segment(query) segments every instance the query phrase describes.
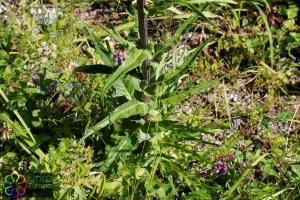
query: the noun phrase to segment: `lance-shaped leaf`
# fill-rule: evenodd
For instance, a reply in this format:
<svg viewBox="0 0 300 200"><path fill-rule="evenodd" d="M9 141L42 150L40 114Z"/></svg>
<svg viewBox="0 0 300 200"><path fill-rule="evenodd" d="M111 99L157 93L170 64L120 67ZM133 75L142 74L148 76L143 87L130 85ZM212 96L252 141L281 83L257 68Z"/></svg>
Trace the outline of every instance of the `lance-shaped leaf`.
<svg viewBox="0 0 300 200"><path fill-rule="evenodd" d="M108 116L87 131L81 140L82 143L83 141L83 140L90 136L97 131L114 122L117 120L127 118L131 116L138 115L146 115L150 110L151 109L149 105L145 103L137 101L138 100L134 99L132 100L127 102L118 107Z"/></svg>
<svg viewBox="0 0 300 200"><path fill-rule="evenodd" d="M178 81L178 79L188 71L192 64L195 60L198 55L203 49L205 47L216 37L214 36L207 40L196 49L194 51L186 60L184 63L177 68L176 69L176 70L170 73L165 75L163 80L165 81L163 82L167 84L165 85L169 85L173 83L174 82Z"/></svg>
<svg viewBox="0 0 300 200"><path fill-rule="evenodd" d="M186 98L200 91L201 90L206 89L216 83L220 80L221 80L226 76L224 76L219 78L208 82L202 83L201 84L201 85L194 88L188 89L190 88L181 91L179 92L173 92L163 95L160 100L162 104L176 104L180 102Z"/></svg>
<svg viewBox="0 0 300 200"><path fill-rule="evenodd" d="M91 74L95 73L106 74L112 74L115 70L116 69L110 66L100 64L96 64L94 65L84 65L77 67L74 71L74 73L77 72L91 73Z"/></svg>
<svg viewBox="0 0 300 200"><path fill-rule="evenodd" d="M270 55L271 65L273 68L274 60L274 54L273 37L272 32L269 25L268 20L265 14L264 15L264 11L255 3L250 1L250 5L251 3L259 12L265 24L266 29L269 41L270 47Z"/></svg>
<svg viewBox="0 0 300 200"><path fill-rule="evenodd" d="M213 0L209 1L207 0L203 1L205 0L199 1L201 0L192 1L188 1L170 0L165 0L163 1L157 1L152 4L149 8L149 14L150 16L155 14L156 13L167 9L171 7L175 4L188 7L196 13L206 21L212 25L216 28L219 29L203 12L205 7L200 10L195 6L192 4L202 3L206 5L209 3L217 2L222 3L237 3L231 0L218 0L220 1Z"/></svg>
<svg viewBox="0 0 300 200"><path fill-rule="evenodd" d="M102 43L93 32L90 31L86 25L87 24L84 24L86 29L89 33L91 39L94 45L97 52L100 56L103 61L104 64L106 65L113 66L114 64L114 60L111 52L110 52L106 49Z"/></svg>
<svg viewBox="0 0 300 200"><path fill-rule="evenodd" d="M179 41L181 36L185 33L188 28L190 24L194 23L198 18L198 16L194 14L195 15L190 16L176 31L174 35L171 39L167 40L166 43L163 48L157 51L153 57L153 61L158 61L161 56L162 55L168 51Z"/></svg>
<svg viewBox="0 0 300 200"><path fill-rule="evenodd" d="M130 48L135 46L134 43L130 42L123 38L113 25L108 21L107 22L109 25L110 29L109 29L104 26L100 24L101 27L109 34L116 39L119 43L125 47L130 49Z"/></svg>
<svg viewBox="0 0 300 200"><path fill-rule="evenodd" d="M102 96L104 96L104 95L109 88L119 79L123 77L130 71L141 65L143 61L151 56L151 54L149 50L134 49L130 54L128 58L125 61L108 79L106 83L103 88L102 92Z"/></svg>
<svg viewBox="0 0 300 200"><path fill-rule="evenodd" d="M12 121L9 116L5 113L0 113L0 119L6 122L9 126L13 128L14 132L19 136L20 136L21 140L18 140L17 138L17 142L25 151L34 156L31 152L31 151L35 153L35 154L39 156L39 158L43 158L45 155L43 151L39 148L37 142L31 138L33 137L27 126L25 125L28 128L23 127L17 122ZM23 142L24 140L25 144Z"/></svg>

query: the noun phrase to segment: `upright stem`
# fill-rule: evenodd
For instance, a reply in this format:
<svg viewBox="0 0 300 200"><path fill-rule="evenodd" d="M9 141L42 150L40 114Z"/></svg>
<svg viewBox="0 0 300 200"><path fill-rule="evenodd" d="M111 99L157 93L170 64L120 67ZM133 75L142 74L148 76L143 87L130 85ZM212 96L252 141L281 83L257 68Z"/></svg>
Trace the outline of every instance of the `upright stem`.
<svg viewBox="0 0 300 200"><path fill-rule="evenodd" d="M142 49L146 49L148 45L148 23L147 16L144 11L146 4L145 0L137 0L138 19L139 21L139 28L140 42ZM142 65L143 79L146 80L147 85L150 85L150 74L149 59L146 59L143 63ZM143 96L143 100L145 103L149 103L150 99L148 96L144 95ZM149 122L150 118L149 114L147 114L145 118L146 122Z"/></svg>

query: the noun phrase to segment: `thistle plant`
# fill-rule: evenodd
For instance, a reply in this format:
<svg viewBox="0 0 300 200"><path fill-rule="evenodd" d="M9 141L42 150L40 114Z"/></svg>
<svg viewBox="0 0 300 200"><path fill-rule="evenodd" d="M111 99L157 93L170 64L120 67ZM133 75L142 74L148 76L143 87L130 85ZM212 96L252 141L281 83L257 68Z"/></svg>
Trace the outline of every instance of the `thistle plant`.
<svg viewBox="0 0 300 200"><path fill-rule="evenodd" d="M147 19L144 13L145 5L144 1L138 1L138 19L139 26L140 44L136 44L126 41L112 26L110 29L103 27L116 40L124 47L128 48L129 54L123 62L119 51L112 52L109 47L105 48L105 46L93 33L89 31L90 37L103 61L103 64L89 65L80 66L75 69L75 73L82 72L94 74L108 74L106 81L100 91L102 96L102 105L111 104L109 99L114 98L117 106L108 111L108 115L104 116L102 120L86 130L80 142L88 142L97 138L109 137L104 133L110 125L121 124L127 128L119 134L113 133L118 135L113 145L105 144L105 160L100 161L98 165L99 170L109 176L113 176L114 172L114 167L118 168L122 178L132 180L121 187L128 188L119 192L125 197L140 198L141 191L146 191L151 197L155 194L153 186L158 182L162 183L154 172L159 171L165 179L169 177L169 182L165 187L173 187L171 194L178 194L172 185L177 175L182 182L192 182L196 185L201 185L201 181L196 174L191 175L180 166L180 160L176 160L178 156L186 151L182 151L184 143L171 147L165 144L173 144L178 140L187 141L191 134L197 127L187 127L170 119L171 114L174 106L189 96L195 94L199 91L207 88L218 82L221 78L203 83L202 82L199 86L177 90L179 80L186 75L201 51L211 43L215 37L213 36L207 40L187 55L183 63L170 73L162 74L153 67L159 65L164 65L162 59L164 55L168 54L174 44L180 40L180 36L188 30L199 17L197 13L193 13L178 29L172 39L166 40L164 46L157 44L152 44L148 45L147 24ZM127 169L123 169L119 164L131 166L135 162L139 163L139 167L143 168L143 173L137 177L132 179L131 175L133 171ZM207 170L203 169L198 172L205 178L207 175ZM116 180L111 179L108 184L117 184ZM142 149L141 153L136 151L136 149ZM120 66L116 67L117 59ZM142 162L148 163L143 167ZM109 194L115 191L108 190ZM149 76L155 74L156 78ZM166 169L174 169L167 172ZM134 156L137 152L139 157ZM119 163L118 167L114 164ZM182 187L177 189L184 190Z"/></svg>

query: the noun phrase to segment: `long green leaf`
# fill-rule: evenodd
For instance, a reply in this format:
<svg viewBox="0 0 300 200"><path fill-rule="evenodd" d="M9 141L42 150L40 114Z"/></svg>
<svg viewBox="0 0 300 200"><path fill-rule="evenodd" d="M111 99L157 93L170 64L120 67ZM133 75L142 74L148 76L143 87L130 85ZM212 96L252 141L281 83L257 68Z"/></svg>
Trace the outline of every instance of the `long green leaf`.
<svg viewBox="0 0 300 200"><path fill-rule="evenodd" d="M26 130L24 131L23 127L20 126L19 123L12 121L9 116L5 113L0 113L0 118L12 127L15 133L17 133L20 138L31 148L29 149L21 140L17 140L17 141L22 148L31 155L33 154L28 152L30 151L30 150L34 152L35 154L39 156L39 158L43 158L45 154L44 153L37 145L35 141L32 140L30 136L27 135Z"/></svg>
<svg viewBox="0 0 300 200"><path fill-rule="evenodd" d="M126 74L127 73L132 70L139 66L144 60L151 57L151 54L149 50L147 50L133 49L129 56L125 61L108 79L103 88L102 92L102 96L104 96L107 90L119 79L125 76Z"/></svg>
<svg viewBox="0 0 300 200"><path fill-rule="evenodd" d="M126 23L123 23L115 27L116 32L117 31L121 31L127 29L129 29L135 26L136 22L130 22ZM95 34L99 37L104 37L109 35L109 33L108 32L104 30L101 30Z"/></svg>
<svg viewBox="0 0 300 200"><path fill-rule="evenodd" d="M167 52L179 41L181 36L185 33L188 28L190 24L194 23L198 18L198 16L194 14L195 15L190 16L176 31L173 37L165 42L167 43L163 45L165 46L164 47L158 51L157 51L153 57L153 61L157 61L160 60L161 55Z"/></svg>
<svg viewBox="0 0 300 200"><path fill-rule="evenodd" d="M91 74L95 73L106 74L112 74L116 69L110 66L100 64L97 64L93 65L83 65L78 67L74 69L74 73L77 72L91 73Z"/></svg>
<svg viewBox="0 0 300 200"><path fill-rule="evenodd" d="M287 189L282 189L271 195L261 200L274 200L275 198L276 197L283 193L287 190L291 190L293 188L285 188Z"/></svg>
<svg viewBox="0 0 300 200"><path fill-rule="evenodd" d="M104 64L106 65L113 66L113 62L112 60L114 59L110 59L109 56L109 52L107 52L107 51L104 47L100 40L96 37L94 33L90 32L89 33L94 44L96 49L100 56L103 61Z"/></svg>
<svg viewBox="0 0 300 200"><path fill-rule="evenodd" d="M207 40L196 49L194 51L186 60L184 63L177 68L176 69L176 70L171 73L165 75L163 79L164 83L166 83L166 85L169 85L177 81L178 81L179 78L187 72L192 65L192 64L195 60L198 55L203 49L204 48L216 37L214 36Z"/></svg>
<svg viewBox="0 0 300 200"><path fill-rule="evenodd" d="M117 120L130 117L130 116L137 115L145 115L150 111L150 107L148 104L141 102L140 102L135 99L132 100L127 102L118 107L108 116L91 128L87 130L87 131L83 137L80 142L83 142L85 139L101 129Z"/></svg>
<svg viewBox="0 0 300 200"><path fill-rule="evenodd" d="M216 28L219 29L207 16L206 18L206 15L200 10L195 6L192 4L185 2L180 2L179 4L183 6L185 6L189 8L197 14L204 19L210 24Z"/></svg>
<svg viewBox="0 0 300 200"><path fill-rule="evenodd" d="M30 137L35 144L36 142L33 136L30 131L29 127L28 127L23 119L20 115L18 111L15 109L13 107L10 103L8 98L5 94L1 88L0 89L0 94L6 102L10 107L11 109L17 117L18 119L21 123Z"/></svg>
<svg viewBox="0 0 300 200"><path fill-rule="evenodd" d="M208 82L203 83L199 86L190 89L190 88L183 90L179 92L173 92L166 94L161 97L160 102L164 104L176 104L180 102L190 96L200 91L201 90L206 89L224 78L225 76L222 77Z"/></svg>
<svg viewBox="0 0 300 200"><path fill-rule="evenodd" d="M93 32L88 29L87 25L83 22L84 25L89 34L92 41L96 49L96 50L100 56L104 64L105 65L112 66L114 65L114 61L112 55L112 53L107 51L100 40L99 40Z"/></svg>
<svg viewBox="0 0 300 200"><path fill-rule="evenodd" d="M166 9L171 7L175 4L187 7L193 11L198 15L204 19L209 23L215 27L215 28L219 29L203 12L204 9L199 9L195 6L192 3L194 2L186 1L172 0L168 0L166 1L161 1L155 2L150 6L148 10L150 16L153 15L158 12Z"/></svg>
<svg viewBox="0 0 300 200"><path fill-rule="evenodd" d="M188 1L172 0L161 0L159 1L153 1L155 2L151 4L148 10L149 11L149 15L151 16L158 12L165 10L171 7L175 4L189 7L189 5L198 4L217 3L227 3L236 4L236 2L232 0L192 0ZM202 14L199 15L203 17L207 20L207 18ZM191 9L194 10L194 8ZM208 21L208 22L212 23L209 21Z"/></svg>
<svg viewBox="0 0 300 200"><path fill-rule="evenodd" d="M274 56L273 39L272 32L271 32L269 24L267 19L264 13L260 7L255 3L253 2L248 2L251 4L258 10L264 22L268 36L270 47L270 55L271 65L273 68L274 60Z"/></svg>
<svg viewBox="0 0 300 200"><path fill-rule="evenodd" d="M119 68L100 64L96 64L94 65L83 65L76 68L75 68L73 72L76 73L76 72L80 72L92 74L98 74L96 73L103 74L112 74ZM137 77L141 77L141 74L140 74L134 70L127 73L133 76L132 77L136 78Z"/></svg>
<svg viewBox="0 0 300 200"><path fill-rule="evenodd" d="M112 36L123 46L130 49L131 47L135 46L134 43L130 42L129 42L122 37L113 25L108 22L108 23L110 27L110 29L106 28L105 26L100 24L100 25L106 32Z"/></svg>
<svg viewBox="0 0 300 200"><path fill-rule="evenodd" d="M99 200L102 195L103 194L106 181L106 178L104 174L102 172L101 174L101 178L98 182L97 194L98 193L97 197Z"/></svg>
<svg viewBox="0 0 300 200"><path fill-rule="evenodd" d="M117 145L110 149L107 155L107 159L106 160L99 163L95 166L101 166L100 171L105 172L110 168L111 164L121 157L124 158L128 156L132 153L133 146L128 136L128 135L124 136L120 136L123 138Z"/></svg>

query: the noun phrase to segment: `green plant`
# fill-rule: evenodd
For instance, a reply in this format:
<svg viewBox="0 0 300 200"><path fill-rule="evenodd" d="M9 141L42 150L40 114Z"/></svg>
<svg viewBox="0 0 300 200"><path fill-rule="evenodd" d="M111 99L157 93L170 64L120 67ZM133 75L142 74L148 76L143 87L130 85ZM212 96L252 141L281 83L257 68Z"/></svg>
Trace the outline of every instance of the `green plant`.
<svg viewBox="0 0 300 200"><path fill-rule="evenodd" d="M107 191L110 195L117 191L124 197L130 196L133 198L140 198L139 194L146 193L150 197L182 196L186 193L182 191L187 187L194 191L196 185L204 185L199 179L182 168L179 161L171 160L172 156L178 156L185 152L193 157L197 156L189 149L184 148L185 140L192 138L196 139L195 135L197 131L195 127L187 128L180 123L170 121L172 111L175 105L179 103L183 100L199 91L207 88L221 80L223 77L204 83L199 83L199 86L187 88L180 91L178 89L178 81L185 77L190 68L201 51L213 41L214 37L210 38L197 48L188 52L185 59L181 65L177 66L175 70L165 74L161 70L166 63L160 61L179 40L181 35L185 33L188 29L198 18L197 14L192 14L177 30L173 38L165 41L165 45L155 44L153 50L153 43L145 50L136 49L135 44L124 40L113 28L109 29L105 28L113 37L125 47L129 48L129 54L125 61L117 68L113 64L112 53L109 46L105 48L101 41L96 38L94 34L90 32L90 37L103 61L104 65L89 65L81 66L75 69L76 73L80 72L106 74L111 72L101 90L102 104L109 104L108 98L114 99L118 106L112 109L104 119L86 130L81 142L91 137L96 139L100 138L105 146L105 160L98 164L100 171L105 172L111 179L107 184ZM143 61L152 58L151 64L154 76L152 76L151 85L147 86L144 80L137 76L130 75L134 70L141 71L137 67L141 66ZM131 121L131 125L109 136L102 130L109 125L120 124L126 127L126 121ZM137 115L143 116L149 113L152 123L145 123L143 119ZM132 157L140 148L142 152L137 160ZM190 5L192 9L203 17L208 20L199 10ZM142 102L142 96L149 96L150 102ZM182 145L176 146L174 142L180 138L183 142ZM175 186L174 180L182 181L182 187ZM139 163L138 169L135 169L132 159ZM208 192L210 186L205 190L198 191L215 194L216 196L217 192ZM109 137L115 141L112 143L105 143ZM123 174L118 180L114 180L119 173ZM118 163L118 174L115 167L115 163ZM171 182L168 184L164 183L167 178ZM120 165L125 165L129 167L123 169ZM178 135L180 129L184 134ZM156 191L157 183L160 189ZM160 175L155 175L157 170ZM166 124L170 129L166 129ZM176 174L176 178L171 174ZM170 171L165 169L174 169Z"/></svg>
<svg viewBox="0 0 300 200"><path fill-rule="evenodd" d="M294 1L265 1L200 0L186 1L171 0L163 1L159 0L147 1L145 9L131 1L79 1L73 0L51 1L23 1L5 1L0 3L0 112L0 168L20 171L49 172L54 174L54 197L60 199L231 199L297 199L299 195L299 137L299 90L299 5ZM149 28L141 18L142 14L148 14ZM151 73L146 76L142 66L147 66Z"/></svg>
<svg viewBox="0 0 300 200"><path fill-rule="evenodd" d="M55 199L85 199L95 197L100 198L103 192L103 187L105 183L105 175L100 172L92 171L94 166L92 158L93 158L93 150L89 147L85 147L77 143L76 140L70 139L63 139L59 144L57 148L51 146L48 153L38 162L31 162L30 170L40 172L53 174L53 179L54 195L53 193Z"/></svg>

